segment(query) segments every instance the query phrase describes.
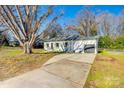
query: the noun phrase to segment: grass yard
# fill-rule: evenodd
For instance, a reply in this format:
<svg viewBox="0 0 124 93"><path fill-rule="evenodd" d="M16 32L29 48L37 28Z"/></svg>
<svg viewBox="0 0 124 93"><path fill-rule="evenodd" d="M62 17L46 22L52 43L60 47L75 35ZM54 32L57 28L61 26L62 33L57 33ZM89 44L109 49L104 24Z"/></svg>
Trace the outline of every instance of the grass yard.
<svg viewBox="0 0 124 93"><path fill-rule="evenodd" d="M22 52L24 51L19 48L9 47L3 47L1 48L0 49L0 79L1 81L21 74L32 70L38 68L42 66L42 64L43 64L52 57L56 55L58 54L56 53L47 53L46 51L39 49L35 49L33 50L33 54L27 55L29 54L25 54Z"/></svg>
<svg viewBox="0 0 124 93"><path fill-rule="evenodd" d="M123 55L118 53L107 52L103 52L103 53L98 54L92 67L87 80L85 84L85 87L90 88L88 87L101 88L124 88L124 53Z"/></svg>

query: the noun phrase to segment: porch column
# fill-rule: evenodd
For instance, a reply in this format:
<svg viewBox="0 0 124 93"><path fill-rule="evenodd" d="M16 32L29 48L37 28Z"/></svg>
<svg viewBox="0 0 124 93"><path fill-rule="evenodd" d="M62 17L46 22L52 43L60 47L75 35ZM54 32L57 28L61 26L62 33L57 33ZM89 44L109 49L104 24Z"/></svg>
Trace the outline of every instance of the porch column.
<svg viewBox="0 0 124 93"><path fill-rule="evenodd" d="M97 54L98 47L97 46L97 41L95 44L95 54Z"/></svg>
<svg viewBox="0 0 124 93"><path fill-rule="evenodd" d="M84 48L85 44L83 44L82 54L83 52L84 54Z"/></svg>

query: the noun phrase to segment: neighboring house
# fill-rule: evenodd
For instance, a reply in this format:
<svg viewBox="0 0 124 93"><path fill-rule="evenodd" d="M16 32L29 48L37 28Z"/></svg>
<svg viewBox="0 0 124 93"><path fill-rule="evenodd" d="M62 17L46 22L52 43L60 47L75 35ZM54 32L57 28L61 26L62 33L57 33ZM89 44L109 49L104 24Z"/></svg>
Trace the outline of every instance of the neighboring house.
<svg viewBox="0 0 124 93"><path fill-rule="evenodd" d="M68 38L59 37L61 38L55 38L48 40L44 41L44 49L48 51L59 52L68 52L83 53L89 53L91 52L96 54L97 53L98 41L98 37L91 37L87 38L89 37L86 38L82 37L84 38L78 37L73 37L75 36Z"/></svg>

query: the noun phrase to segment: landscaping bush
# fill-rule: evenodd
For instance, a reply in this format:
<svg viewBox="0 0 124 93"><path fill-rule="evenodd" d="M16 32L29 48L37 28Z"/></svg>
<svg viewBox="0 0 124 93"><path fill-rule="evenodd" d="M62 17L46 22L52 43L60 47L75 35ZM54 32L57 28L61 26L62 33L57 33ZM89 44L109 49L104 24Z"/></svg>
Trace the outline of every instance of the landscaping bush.
<svg viewBox="0 0 124 93"><path fill-rule="evenodd" d="M118 49L124 49L124 35L119 37L114 41L115 43L115 48Z"/></svg>
<svg viewBox="0 0 124 93"><path fill-rule="evenodd" d="M99 47L100 48L112 48L114 44L114 41L108 36L101 36L99 39L99 45L98 43Z"/></svg>
<svg viewBox="0 0 124 93"><path fill-rule="evenodd" d="M99 46L97 47L102 48L104 48L111 49L109 48L114 49L124 49L124 36L120 36L115 39L113 39L109 36L101 36L99 39L99 45L98 43Z"/></svg>

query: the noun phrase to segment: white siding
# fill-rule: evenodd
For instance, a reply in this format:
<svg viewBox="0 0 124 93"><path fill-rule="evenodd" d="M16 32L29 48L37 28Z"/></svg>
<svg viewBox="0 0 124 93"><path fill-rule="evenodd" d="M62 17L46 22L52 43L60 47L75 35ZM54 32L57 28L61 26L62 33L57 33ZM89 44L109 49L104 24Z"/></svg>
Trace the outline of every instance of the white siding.
<svg viewBox="0 0 124 93"><path fill-rule="evenodd" d="M80 52L84 53L84 46L86 45L90 45L88 44L92 45L91 44L95 46L95 53L97 53L97 48L98 44L97 46L98 42L97 40L79 40L77 41L58 41L44 42L44 49L48 51L57 51L61 52L65 51L70 52ZM65 48L65 43L68 43L68 46L66 47ZM53 43L53 50L51 47L51 43ZM59 45L57 48L56 43L60 44ZM49 47L47 47L47 44L49 44Z"/></svg>

